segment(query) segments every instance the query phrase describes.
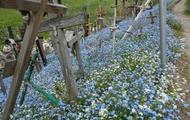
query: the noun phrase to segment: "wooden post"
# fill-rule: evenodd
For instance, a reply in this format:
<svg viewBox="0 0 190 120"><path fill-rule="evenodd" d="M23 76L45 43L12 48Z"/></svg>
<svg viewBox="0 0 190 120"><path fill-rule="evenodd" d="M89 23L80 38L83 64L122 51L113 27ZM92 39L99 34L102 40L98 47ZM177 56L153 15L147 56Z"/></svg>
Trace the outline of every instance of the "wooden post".
<svg viewBox="0 0 190 120"><path fill-rule="evenodd" d="M38 48L40 56L44 66L48 65L47 64L47 59L46 58L44 49L42 43L41 39L40 38L36 40L36 44Z"/></svg>
<svg viewBox="0 0 190 120"><path fill-rule="evenodd" d="M96 26L98 26L98 30L101 30L103 27L103 22L104 18L102 17L98 17L97 20L98 25Z"/></svg>
<svg viewBox="0 0 190 120"><path fill-rule="evenodd" d="M104 18L103 17L105 16L105 12L102 4L102 1L100 1L100 3L99 7L97 11L97 29L100 30L103 28L103 20Z"/></svg>
<svg viewBox="0 0 190 120"><path fill-rule="evenodd" d="M78 92L77 88L76 83L73 77L73 73L71 64L71 60L68 49L67 43L64 32L63 31L59 29L56 37L54 33L54 38L58 56L61 66L62 71L65 79L65 82L67 90L67 94L70 100L76 101L77 100Z"/></svg>
<svg viewBox="0 0 190 120"><path fill-rule="evenodd" d="M95 32L99 31L97 29L97 21L95 21L93 25L93 32L97 33Z"/></svg>
<svg viewBox="0 0 190 120"><path fill-rule="evenodd" d="M150 14L149 12L150 16L148 17L147 18L151 20L151 24L154 24L155 23L154 20L157 16L153 16L153 14L150 10Z"/></svg>
<svg viewBox="0 0 190 120"><path fill-rule="evenodd" d="M118 0L115 0L114 9L114 14L113 27L110 27L112 31L113 37L113 56L115 52L115 45L116 35L115 31L117 30L117 22L116 24L117 20L117 16L118 4Z"/></svg>
<svg viewBox="0 0 190 120"><path fill-rule="evenodd" d="M0 84L1 90L5 96L7 93L6 92L6 88L3 81L3 76L4 75L0 75ZM3 72L1 73L3 74Z"/></svg>
<svg viewBox="0 0 190 120"><path fill-rule="evenodd" d="M8 37L12 39L14 39L13 30L12 32L12 27L10 26L7 27L8 31Z"/></svg>
<svg viewBox="0 0 190 120"><path fill-rule="evenodd" d="M29 24L27 27L24 37L23 46L22 44L21 50L19 54L15 71L13 79L11 86L11 87L6 104L3 112L3 116L2 120L8 120L10 117L10 115L13 111L16 101L18 94L19 93L23 78L26 68L27 68L26 63L29 63L30 57L31 52L34 44L35 42L36 37L38 33L39 25L40 27L40 22L42 19L46 5L48 1L49 0L42 0L41 2L41 6L38 12L32 12L31 19Z"/></svg>
<svg viewBox="0 0 190 120"><path fill-rule="evenodd" d="M122 0L122 15L125 19L126 17L126 1L128 0Z"/></svg>
<svg viewBox="0 0 190 120"><path fill-rule="evenodd" d="M90 18L89 14L86 14L86 21L84 25L85 35L85 37L89 35L90 33L90 25L89 18L90 20L89 16Z"/></svg>
<svg viewBox="0 0 190 120"><path fill-rule="evenodd" d="M78 62L79 68L79 72L80 76L84 76L84 70L82 62L81 52L80 47L80 40L78 40L82 38L79 37L79 33L78 28L76 32L77 38L78 39L74 44L74 46L73 46L76 52L76 57Z"/></svg>
<svg viewBox="0 0 190 120"><path fill-rule="evenodd" d="M120 0L121 2L120 1L121 5L119 7L118 14L119 12L118 16L122 18L126 18L126 1L128 0Z"/></svg>

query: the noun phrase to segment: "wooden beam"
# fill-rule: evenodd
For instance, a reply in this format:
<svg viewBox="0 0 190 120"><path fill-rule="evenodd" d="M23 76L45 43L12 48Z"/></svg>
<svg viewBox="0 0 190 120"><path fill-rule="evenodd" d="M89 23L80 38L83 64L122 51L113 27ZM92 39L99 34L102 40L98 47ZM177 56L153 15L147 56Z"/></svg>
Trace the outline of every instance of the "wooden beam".
<svg viewBox="0 0 190 120"><path fill-rule="evenodd" d="M44 47L43 46L42 39L38 38L40 39L36 40L36 44L38 48L39 53L44 66L47 66L47 62L48 64L47 59L45 53Z"/></svg>
<svg viewBox="0 0 190 120"><path fill-rule="evenodd" d="M34 1L30 0L0 0L0 8L16 9L21 10L32 11L36 12L37 11L41 8L41 4L39 0L32 0ZM44 11L49 13L64 14L66 12L67 8L66 6L58 4L49 3L45 6L44 10L46 10Z"/></svg>
<svg viewBox="0 0 190 120"><path fill-rule="evenodd" d="M53 27L51 26L54 26L58 28L66 28L75 26L80 25L85 23L86 18L85 14L81 13L77 15L72 17L66 18L61 17L53 18L43 22L42 23L40 27L40 28L39 32L52 31L53 31Z"/></svg>
<svg viewBox="0 0 190 120"><path fill-rule="evenodd" d="M76 44L76 42L81 40L82 36L84 36L84 32L82 31L78 33L76 33L78 34L74 36L71 40L67 40L67 44L69 48L72 48L74 44L75 42Z"/></svg>
<svg viewBox="0 0 190 120"><path fill-rule="evenodd" d="M6 88L3 81L3 75L0 75L0 88L2 89L0 89L3 93L4 95L8 94L6 92Z"/></svg>
<svg viewBox="0 0 190 120"><path fill-rule="evenodd" d="M5 63L5 65L3 73L3 78L9 77L13 75L15 70L16 64L16 60L12 60L14 61L9 61Z"/></svg>
<svg viewBox="0 0 190 120"><path fill-rule="evenodd" d="M77 99L78 94L78 90L76 84L76 83L73 77L73 73L71 64L71 60L68 49L67 44L67 43L64 33L59 29L56 37L55 34L53 36L55 44L56 52L58 56L59 62L60 60L60 64L65 80L66 87L68 98L69 96L69 100L73 100L76 101Z"/></svg>
<svg viewBox="0 0 190 120"><path fill-rule="evenodd" d="M79 78L81 78L81 76L84 77L84 68L82 63L82 59L80 45L80 41L82 36L81 35L81 34L84 35L84 32L79 32L79 28L77 28L76 32L75 30L76 34L78 40L74 43L74 49L76 53L76 57L78 62L79 70L79 76L80 74Z"/></svg>
<svg viewBox="0 0 190 120"><path fill-rule="evenodd" d="M48 0L42 0L40 9L38 9L38 12L32 12L31 17L31 19L29 25L28 24L23 40L24 38L23 44L21 48L21 50L19 54L17 62L13 79L6 104L4 108L2 120L9 120L10 116L10 115L13 111L16 101L21 86L25 71L27 67L27 63L29 63L30 59L30 55L34 44L35 42L36 37L38 33L39 25L40 27L40 22L42 19L46 5L48 2Z"/></svg>

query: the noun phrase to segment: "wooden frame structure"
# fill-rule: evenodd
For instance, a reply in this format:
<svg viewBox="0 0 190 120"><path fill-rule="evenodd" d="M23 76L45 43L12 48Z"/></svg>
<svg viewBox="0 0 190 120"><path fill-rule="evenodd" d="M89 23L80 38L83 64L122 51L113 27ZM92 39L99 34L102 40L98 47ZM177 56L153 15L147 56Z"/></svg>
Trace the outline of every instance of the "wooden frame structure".
<svg viewBox="0 0 190 120"><path fill-rule="evenodd" d="M70 79L67 77L71 76L71 75L67 75L67 73L65 73L63 69L72 69L71 65L70 60L71 59L69 53L63 53L66 51L68 52L67 48L71 48L78 62L79 67L80 75L84 76L84 69L82 64L82 60L80 50L80 41L83 36L84 36L84 32L82 31L78 31L78 28L75 32L75 36L73 36L73 38L69 40L66 40L65 35L64 29L82 25L85 24L86 20L86 16L83 12L79 14L72 17L66 18L59 17L55 18L52 18L43 22L42 23L40 27L39 32L54 32L52 35L53 45L54 43L54 48L59 58L61 64L66 64L69 66L65 67L62 65L63 68L62 68L65 79ZM63 44L62 41L66 42L65 50L61 50L60 47L62 47L58 44ZM60 56L66 56L62 58ZM61 34L61 36L57 35L60 34ZM73 79L73 75L72 74L72 79ZM63 33L59 32L62 31ZM69 55L66 55L67 54ZM65 63L66 62L68 63Z"/></svg>
<svg viewBox="0 0 190 120"><path fill-rule="evenodd" d="M30 55L37 35L39 31L43 28L41 24L40 23L45 12L50 13L63 14L65 13L67 9L64 5L60 5L49 3L48 4L48 0L40 0L42 1L36 0L35 1L29 0L0 0L0 8L7 8L12 9L25 10L30 11L31 15L31 19L28 26L27 27L24 37L24 42L21 48L15 70L13 80L6 104L3 113L3 120L8 120L10 116L10 115L13 111L16 101L22 82L25 71L30 59ZM57 50L58 55L61 62L61 68L65 75L67 91L69 95L71 100L76 100L77 98L78 92L77 90L75 81L73 79L71 64L70 58L68 50L68 45L64 32L64 27L59 27L61 23L60 23L56 25L52 25L53 23L49 25L49 27L55 34L51 35L55 38L55 43ZM160 9L162 18L161 19L161 48L162 66L164 67L166 63L165 47L165 34L163 34L165 31L164 27L165 23L165 6L164 0L160 0L161 9L160 7ZM126 33L123 37L122 39L124 39L133 28L133 26L130 26ZM145 8L143 7L135 19L135 21L137 21ZM74 42L75 46L79 46L79 42ZM145 5L146 7L151 0L147 0L147 1ZM164 9L162 12L162 8Z"/></svg>
<svg viewBox="0 0 190 120"><path fill-rule="evenodd" d="M45 12L59 14L63 14L66 12L67 8L63 5L54 4L48 3L48 0L35 1L21 0L0 0L0 7L3 8L15 9L22 10L26 10L31 12L31 19L28 26L27 27L23 40L24 40L18 58L14 74L13 79L6 104L4 108L3 115L3 120L8 120L10 116L10 115L13 111L16 101L22 82L25 71L27 67L27 63L29 63L31 51L35 42L36 36L37 36L42 18Z"/></svg>
<svg viewBox="0 0 190 120"><path fill-rule="evenodd" d="M42 5L40 1L38 0L32 0L34 1L30 0L0 0L0 8L16 9L21 10L31 11L36 12L40 11L41 8L42 10ZM67 8L66 6L57 4L49 3L47 3L45 7L43 8L44 10L42 11L49 13L64 14L66 12Z"/></svg>

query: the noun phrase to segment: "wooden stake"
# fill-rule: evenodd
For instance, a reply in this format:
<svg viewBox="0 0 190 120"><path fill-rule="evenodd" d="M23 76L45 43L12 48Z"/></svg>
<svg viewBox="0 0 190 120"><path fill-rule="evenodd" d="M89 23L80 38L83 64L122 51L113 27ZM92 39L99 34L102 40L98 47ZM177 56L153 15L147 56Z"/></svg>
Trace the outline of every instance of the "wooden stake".
<svg viewBox="0 0 190 120"><path fill-rule="evenodd" d="M49 0L42 0L41 6L38 12L32 12L32 14L30 22L28 26L27 27L24 37L23 46L22 44L21 50L19 54L15 71L13 79L11 86L11 87L6 104L3 112L3 116L2 120L9 120L10 116L10 115L13 111L13 109L15 105L18 94L19 93L22 82L26 68L27 68L27 63L29 63L31 51L32 51L33 46L35 42L36 37L38 33L39 26L43 16L46 5L48 1Z"/></svg>
<svg viewBox="0 0 190 120"><path fill-rule="evenodd" d="M5 96L7 93L6 92L6 88L3 81L3 75L0 75L0 84L1 90Z"/></svg>
<svg viewBox="0 0 190 120"><path fill-rule="evenodd" d="M78 92L77 88L76 83L73 77L73 73L71 65L71 59L69 53L66 39L64 34L62 30L59 29L56 37L54 33L55 43L55 44L57 51L55 52L57 52L61 67L63 74L65 78L65 82L67 90L67 94L69 98L69 100L77 101L75 100L77 100Z"/></svg>
<svg viewBox="0 0 190 120"><path fill-rule="evenodd" d="M151 24L154 24L155 23L154 20L157 16L153 16L153 14L150 10L150 14L149 12L150 16L148 17L147 18L151 20Z"/></svg>
<svg viewBox="0 0 190 120"><path fill-rule="evenodd" d="M81 39L79 35L79 33L78 28L76 32L76 33L78 41L77 40L74 44L74 48L76 52L76 57L78 62L79 68L79 72L80 76L84 76L84 68L82 62L81 52L80 47L80 40L78 39Z"/></svg>
<svg viewBox="0 0 190 120"><path fill-rule="evenodd" d="M42 43L41 39L37 39L36 42L36 44L38 48L40 56L44 66L48 65L47 64L47 59L46 58L44 49Z"/></svg>
<svg viewBox="0 0 190 120"><path fill-rule="evenodd" d="M126 17L126 1L128 0L122 0L122 15L125 19Z"/></svg>

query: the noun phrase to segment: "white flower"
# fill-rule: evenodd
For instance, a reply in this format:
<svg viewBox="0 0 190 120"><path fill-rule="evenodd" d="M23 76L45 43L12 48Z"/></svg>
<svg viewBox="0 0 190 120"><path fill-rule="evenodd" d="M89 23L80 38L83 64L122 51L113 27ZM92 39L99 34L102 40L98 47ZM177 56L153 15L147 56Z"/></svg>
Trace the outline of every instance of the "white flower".
<svg viewBox="0 0 190 120"><path fill-rule="evenodd" d="M150 89L146 88L145 91L145 93L150 93L152 91Z"/></svg>
<svg viewBox="0 0 190 120"><path fill-rule="evenodd" d="M133 107L132 109L132 113L136 113L136 111Z"/></svg>
<svg viewBox="0 0 190 120"><path fill-rule="evenodd" d="M96 107L96 102L94 101L92 101L92 106L91 104L92 108L94 108Z"/></svg>
<svg viewBox="0 0 190 120"><path fill-rule="evenodd" d="M106 108L102 108L101 110L100 108L99 115L101 117L106 117L108 112Z"/></svg>
<svg viewBox="0 0 190 120"><path fill-rule="evenodd" d="M160 94L162 98L161 97L161 101L165 104L168 100L169 102L169 98L170 99L168 95L162 92L161 94Z"/></svg>

